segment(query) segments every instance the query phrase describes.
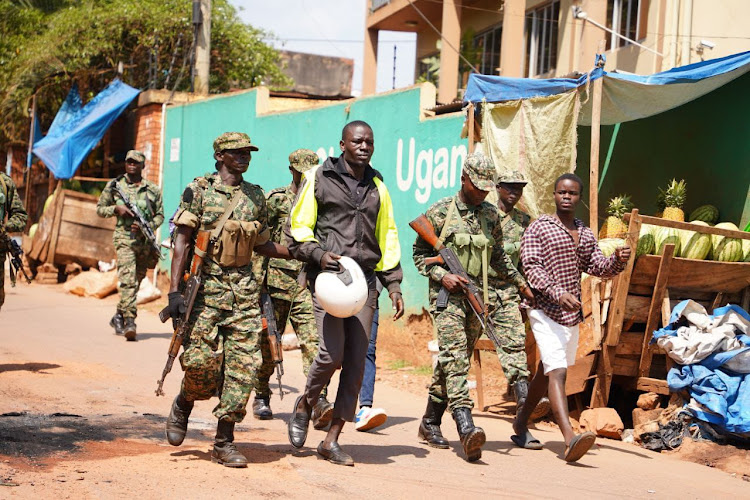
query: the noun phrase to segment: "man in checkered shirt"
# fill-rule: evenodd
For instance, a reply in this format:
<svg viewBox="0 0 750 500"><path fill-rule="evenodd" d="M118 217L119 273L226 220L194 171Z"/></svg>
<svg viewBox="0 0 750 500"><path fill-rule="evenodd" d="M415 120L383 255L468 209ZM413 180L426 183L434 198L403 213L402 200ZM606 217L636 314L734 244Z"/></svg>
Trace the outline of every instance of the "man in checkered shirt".
<svg viewBox="0 0 750 500"><path fill-rule="evenodd" d="M623 270L631 254L630 247L619 247L611 257L605 257L599 248L593 232L574 216L583 188L583 182L575 174L564 174L556 180L554 192L556 211L555 215L542 215L527 228L522 239L521 259L527 280L534 293L534 303L525 303L533 333L542 358L530 386L528 398L518 413L513 425L515 435L511 438L516 445L529 449L539 449L543 446L528 430L527 421L536 404L548 391L556 421L561 429L566 443L565 460L569 462L577 461L590 449L596 438L591 431L576 435L570 423L565 390L567 367L574 365L578 339L578 325L583 319L581 302L581 276L583 272L600 277L613 277Z"/></svg>

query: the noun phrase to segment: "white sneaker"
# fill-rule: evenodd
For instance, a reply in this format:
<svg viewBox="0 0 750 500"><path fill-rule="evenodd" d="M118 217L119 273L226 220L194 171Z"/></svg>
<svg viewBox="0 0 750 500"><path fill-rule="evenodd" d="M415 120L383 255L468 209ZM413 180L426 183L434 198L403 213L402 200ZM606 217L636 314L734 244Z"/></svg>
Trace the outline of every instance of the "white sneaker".
<svg viewBox="0 0 750 500"><path fill-rule="evenodd" d="M355 417L355 429L358 431L368 431L384 424L387 420L387 415L382 408L361 407Z"/></svg>

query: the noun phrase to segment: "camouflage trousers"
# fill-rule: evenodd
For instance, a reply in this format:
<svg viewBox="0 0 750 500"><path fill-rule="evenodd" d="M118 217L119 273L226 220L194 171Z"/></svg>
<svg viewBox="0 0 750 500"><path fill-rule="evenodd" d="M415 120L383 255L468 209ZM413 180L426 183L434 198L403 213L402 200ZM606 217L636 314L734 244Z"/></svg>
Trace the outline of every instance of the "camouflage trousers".
<svg viewBox="0 0 750 500"><path fill-rule="evenodd" d="M4 284L5 278L5 265L6 255L4 251L0 251L0 310L4 304L5 296Z"/></svg>
<svg viewBox="0 0 750 500"><path fill-rule="evenodd" d="M275 289L271 288L268 292L271 294L276 322L278 329L283 332L286 326L287 320L291 323L301 348L303 374L307 377L310 367L318 352L319 339L313 312L312 297L309 289L304 288L290 301L277 295L288 295L284 292L277 294ZM264 331L261 341L261 347L263 363L258 373L258 379L256 389L256 395L270 397L271 391L269 384L269 378L273 375L275 368L272 358L268 338ZM320 395L326 397L326 388Z"/></svg>
<svg viewBox="0 0 750 500"><path fill-rule="evenodd" d="M146 245L120 241L115 241L115 246L117 261L119 303L118 301L117 309L124 318L133 318L137 317L136 298L141 282L146 275L148 268L153 266L153 256L151 247Z"/></svg>
<svg viewBox="0 0 750 500"><path fill-rule="evenodd" d="M262 361L259 343L262 328L260 308L223 310L207 306L199 295L188 322L193 325L181 356L180 360L184 373L181 389L182 396L189 400L206 400L218 395L219 402L212 412L219 420L223 419L238 423L244 419L249 398L257 382L257 373ZM259 296L254 302L259 304Z"/></svg>
<svg viewBox="0 0 750 500"><path fill-rule="evenodd" d="M529 378L530 374L527 363L527 358L525 349L526 331L519 308L520 299L517 295L504 297L499 306L492 313L493 322L501 344L496 349L500 363L509 385L513 384L522 378Z"/></svg>
<svg viewBox="0 0 750 500"><path fill-rule="evenodd" d="M475 344L483 332L482 326L461 294L451 294L446 308L440 311L436 310L433 298L430 310L439 347L438 359L429 390L429 395L434 402L448 404L451 411L460 408L473 408L473 401L470 396L467 379ZM501 362L508 378L514 377L514 381L521 376L528 376L525 351L525 332L521 326L521 337L515 329L511 332L503 325L508 325L509 317L513 316L521 324L521 318L516 304L511 301L502 302L496 290L490 289L489 300L490 314L496 326L496 332L503 343L502 348Z"/></svg>

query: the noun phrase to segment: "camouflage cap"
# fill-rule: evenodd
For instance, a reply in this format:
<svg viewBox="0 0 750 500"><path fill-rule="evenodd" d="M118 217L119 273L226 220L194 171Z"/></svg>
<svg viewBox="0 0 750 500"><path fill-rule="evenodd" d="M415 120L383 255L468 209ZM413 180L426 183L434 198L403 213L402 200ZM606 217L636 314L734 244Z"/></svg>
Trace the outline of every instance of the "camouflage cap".
<svg viewBox="0 0 750 500"><path fill-rule="evenodd" d="M308 149L297 149L289 155L289 160L290 166L300 173L304 173L311 168L319 164L319 155Z"/></svg>
<svg viewBox="0 0 750 500"><path fill-rule="evenodd" d="M471 153L466 158L463 165L463 170L469 177L476 188L483 191L490 191L495 189L496 172L494 166L490 160L481 153Z"/></svg>
<svg viewBox="0 0 750 500"><path fill-rule="evenodd" d="M249 148L253 151L258 151L258 147L252 144L250 138L246 133L238 132L225 132L215 139L213 146L214 152L219 152L225 150L232 150L236 149Z"/></svg>
<svg viewBox="0 0 750 500"><path fill-rule="evenodd" d="M528 182L525 177L520 171L516 170L512 170L503 173L499 175L498 179L498 183L513 184L527 184Z"/></svg>
<svg viewBox="0 0 750 500"><path fill-rule="evenodd" d="M145 161L145 157L144 153L141 152L136 150L129 150L126 155L125 161L131 160L140 163L144 163Z"/></svg>

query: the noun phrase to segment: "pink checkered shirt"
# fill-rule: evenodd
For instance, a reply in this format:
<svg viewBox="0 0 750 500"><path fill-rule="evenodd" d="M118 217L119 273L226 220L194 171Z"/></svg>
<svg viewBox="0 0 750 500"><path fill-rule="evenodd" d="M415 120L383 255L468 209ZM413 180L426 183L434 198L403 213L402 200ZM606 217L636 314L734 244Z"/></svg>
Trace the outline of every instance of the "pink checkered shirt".
<svg viewBox="0 0 750 500"><path fill-rule="evenodd" d="M598 246L593 232L579 219L574 219L579 235L579 243L577 248L573 238L563 224L556 217L549 215L542 215L527 228L522 238L521 259L526 278L535 295L534 308L539 308L551 319L564 326L574 326L583 320L582 310L572 312L563 310L559 304L559 300L564 293L570 293L581 301L581 272L600 277L613 277L626 267L615 256L605 257ZM524 301L523 306L528 308L532 306Z"/></svg>

